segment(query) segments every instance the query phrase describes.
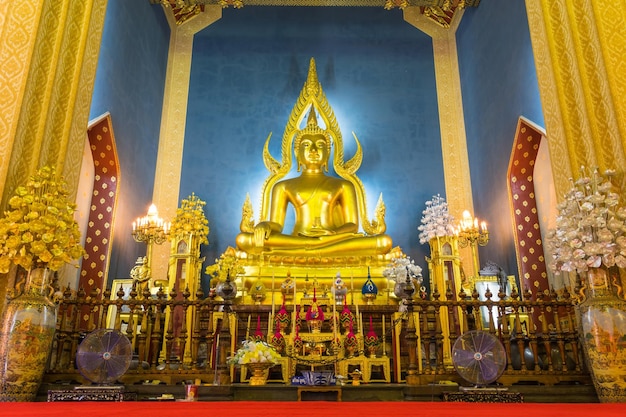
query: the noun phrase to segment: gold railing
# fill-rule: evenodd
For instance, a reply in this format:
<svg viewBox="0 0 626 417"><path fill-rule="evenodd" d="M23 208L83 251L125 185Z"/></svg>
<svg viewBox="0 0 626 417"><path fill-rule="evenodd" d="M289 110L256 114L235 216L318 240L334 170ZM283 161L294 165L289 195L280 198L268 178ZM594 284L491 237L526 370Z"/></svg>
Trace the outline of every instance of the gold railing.
<svg viewBox="0 0 626 417"><path fill-rule="evenodd" d="M458 337L469 330L483 330L497 337L504 347L507 358L506 369L496 382L506 385L521 383L555 384L560 383L590 383L590 377L583 363L574 304L568 296L560 297L554 292L548 295L535 297L527 293L524 298L531 301L520 300L516 293L502 301L492 301L489 293L482 302L476 292L462 301L453 300L452 294L446 294L446 300L440 300L436 293L433 300L415 300L407 311L398 312L398 306L360 306L361 314L373 317L374 329L384 340L383 356L388 356L392 371L392 382L405 383L408 368L416 373L418 385L446 380L468 385L455 370L452 360L452 350ZM86 383L74 364L78 347L86 334L95 329L112 328L122 331L132 343L134 355L129 369L120 379L121 383L130 384L147 381L174 384L188 380L210 383L239 382L238 370L228 369L229 378L218 377L218 370L223 371L226 359L251 332L250 317L263 317L263 329L266 334L270 306L227 305L205 297L200 290L193 300L188 291L177 293L173 290L167 295L161 291L153 297L131 291L128 298L121 289L113 298L108 290L101 299L92 293L88 298L81 290L74 297L68 289L60 301L56 337L44 382ZM352 359L342 355L325 358L324 364ZM80 318L88 315L88 329L79 328ZM418 341L413 355L409 354L409 339ZM386 331L382 332L380 317L387 317ZM416 339L406 338L410 331L415 333ZM414 323L414 330L408 328L410 322ZM300 355L295 362L303 363ZM285 357L292 353L288 348Z"/></svg>

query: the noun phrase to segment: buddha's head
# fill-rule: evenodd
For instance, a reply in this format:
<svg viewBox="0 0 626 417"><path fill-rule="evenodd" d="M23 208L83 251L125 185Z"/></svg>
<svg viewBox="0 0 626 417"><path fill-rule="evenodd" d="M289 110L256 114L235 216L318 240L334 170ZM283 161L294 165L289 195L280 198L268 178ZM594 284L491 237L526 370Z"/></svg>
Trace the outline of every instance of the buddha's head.
<svg viewBox="0 0 626 417"><path fill-rule="evenodd" d="M331 150L331 140L327 132L318 126L314 109L311 107L306 127L297 134L294 143L294 149L298 171L304 166L305 168L314 168L318 167L328 172L328 162Z"/></svg>
<svg viewBox="0 0 626 417"><path fill-rule="evenodd" d="M328 163L330 152L330 140L324 134L315 134L311 135L301 135L294 146L299 172L302 166L309 169L318 167L328 172Z"/></svg>

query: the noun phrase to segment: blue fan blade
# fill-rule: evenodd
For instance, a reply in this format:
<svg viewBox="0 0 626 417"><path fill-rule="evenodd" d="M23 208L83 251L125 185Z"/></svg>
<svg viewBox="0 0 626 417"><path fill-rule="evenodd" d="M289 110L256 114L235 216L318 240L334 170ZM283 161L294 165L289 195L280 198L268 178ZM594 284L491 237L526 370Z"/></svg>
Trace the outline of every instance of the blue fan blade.
<svg viewBox="0 0 626 417"><path fill-rule="evenodd" d="M120 357L114 356L112 356L107 362L110 369L114 370L117 374L120 370L125 371L128 366L129 362L126 357L118 356Z"/></svg>
<svg viewBox="0 0 626 417"><path fill-rule="evenodd" d="M104 335L102 339L104 347L107 352L109 352L122 341L122 339L121 335L115 332L109 332Z"/></svg>
<svg viewBox="0 0 626 417"><path fill-rule="evenodd" d="M489 351L495 346L497 339L486 333L478 333L479 337L473 338L474 346L475 350L480 353L484 354Z"/></svg>
<svg viewBox="0 0 626 417"><path fill-rule="evenodd" d="M480 361L480 367L483 380L487 383L491 383L497 379L499 375L499 371L498 366L494 361L488 358L484 358L484 359Z"/></svg>
<svg viewBox="0 0 626 417"><path fill-rule="evenodd" d="M454 352L454 358L456 361L457 365L464 367L468 367L469 366L474 362L475 362L474 353L473 351L465 350L458 350Z"/></svg>
<svg viewBox="0 0 626 417"><path fill-rule="evenodd" d="M103 360L102 354L98 352L80 352L77 359L80 364L84 369L91 370L95 369L100 366Z"/></svg>

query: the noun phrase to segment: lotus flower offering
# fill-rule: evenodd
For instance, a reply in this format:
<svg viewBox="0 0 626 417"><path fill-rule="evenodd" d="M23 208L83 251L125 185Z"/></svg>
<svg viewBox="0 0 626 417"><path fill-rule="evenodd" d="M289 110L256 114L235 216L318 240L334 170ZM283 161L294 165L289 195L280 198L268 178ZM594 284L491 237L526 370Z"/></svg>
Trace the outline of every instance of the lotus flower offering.
<svg viewBox="0 0 626 417"><path fill-rule="evenodd" d="M253 363L276 363L280 358L280 356L273 347L264 342L252 341L244 341L242 347L238 349L234 356L229 359L228 363L236 365L245 365Z"/></svg>

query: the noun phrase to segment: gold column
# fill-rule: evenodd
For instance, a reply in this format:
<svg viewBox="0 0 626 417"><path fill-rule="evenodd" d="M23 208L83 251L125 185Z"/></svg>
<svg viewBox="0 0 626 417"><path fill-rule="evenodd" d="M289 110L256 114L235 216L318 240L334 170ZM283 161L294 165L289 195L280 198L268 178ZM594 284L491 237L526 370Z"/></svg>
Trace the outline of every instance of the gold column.
<svg viewBox="0 0 626 417"><path fill-rule="evenodd" d="M456 236L445 236L432 238L429 243L431 256L426 258L429 267L430 285L431 290L437 289L442 296L441 299L446 300L446 294L449 287L452 291L454 296L452 300L457 300L459 292L463 288L469 293L469 289L467 282L463 282L463 278L460 272L460 261L458 239ZM449 312L448 307L442 307L440 318L442 331L444 335L443 341L444 365L448 366L452 365L452 359L450 355L451 349ZM451 311L457 316L459 325L458 330L454 333L458 335L460 330L466 327L464 323L464 316L457 306Z"/></svg>
<svg viewBox="0 0 626 417"><path fill-rule="evenodd" d="M456 41L455 34L463 14L462 10L456 12L449 28L444 28L422 14L418 7L407 7L404 11L404 19L409 23L430 36L433 40L434 59L439 112L446 193L446 198L451 214L458 219L464 210L473 211L473 202L463 109ZM467 275L477 275L478 271L474 270L471 251L467 248L460 251L461 258L465 260L464 269Z"/></svg>
<svg viewBox="0 0 626 417"><path fill-rule="evenodd" d="M43 0L35 1L22 0L17 2L10 2L6 1L0 3L0 54L3 58L3 64L0 68L0 88L3 92L3 98L0 102L0 124L3 128L0 132L0 189L4 190L9 170L9 162L13 145L15 139L21 107L27 86L29 68L34 49L41 12L43 8ZM15 7L15 3L19 3L19 7Z"/></svg>
<svg viewBox="0 0 626 417"><path fill-rule="evenodd" d="M63 175L74 194L77 188L83 152L94 80L107 0L18 0L0 2L0 53L4 62L0 69L0 88L3 92L0 104L0 154L0 185L2 192L0 209L4 209L8 199L18 185L24 183L33 172L44 164L55 165ZM8 278L0 276L0 296L3 300Z"/></svg>
<svg viewBox="0 0 626 417"><path fill-rule="evenodd" d="M556 191L559 199L569 187L569 177L579 177L579 168L583 166L618 169L622 190L625 184L624 167L626 163L624 148L626 141L626 81L622 74L626 64L626 57L623 52L626 46L626 29L622 23L626 18L626 3L609 0L583 0L574 2L567 0L526 0L526 5L551 158Z"/></svg>
<svg viewBox="0 0 626 417"><path fill-rule="evenodd" d="M164 218L174 218L178 204L187 107L193 43L194 35L198 32L221 18L222 8L216 5L204 5L204 11L178 25L173 15L171 8L164 6L164 10L171 28L169 51L162 114L158 153L153 194L153 203L159 207ZM169 253L169 248L165 246L154 247L154 256L151 266L154 278L160 279L167 276Z"/></svg>
<svg viewBox="0 0 626 417"><path fill-rule="evenodd" d="M20 63L27 74L20 89L22 96L15 96L13 116L19 111L18 119L12 119L12 129L7 133L15 139L1 138L10 153L8 166L2 174L6 175L3 185L2 208L6 205L7 198L17 185L24 182L36 169L45 164L54 165L62 172L72 190L76 189L78 182L96 66L107 0L87 0L79 2L68 0L33 2L24 0L10 3L10 18L19 12L35 13L37 20L30 22L22 31L29 40L27 48L32 44L32 55L21 58L21 51L16 51L15 62ZM6 19L7 26L14 20Z"/></svg>

